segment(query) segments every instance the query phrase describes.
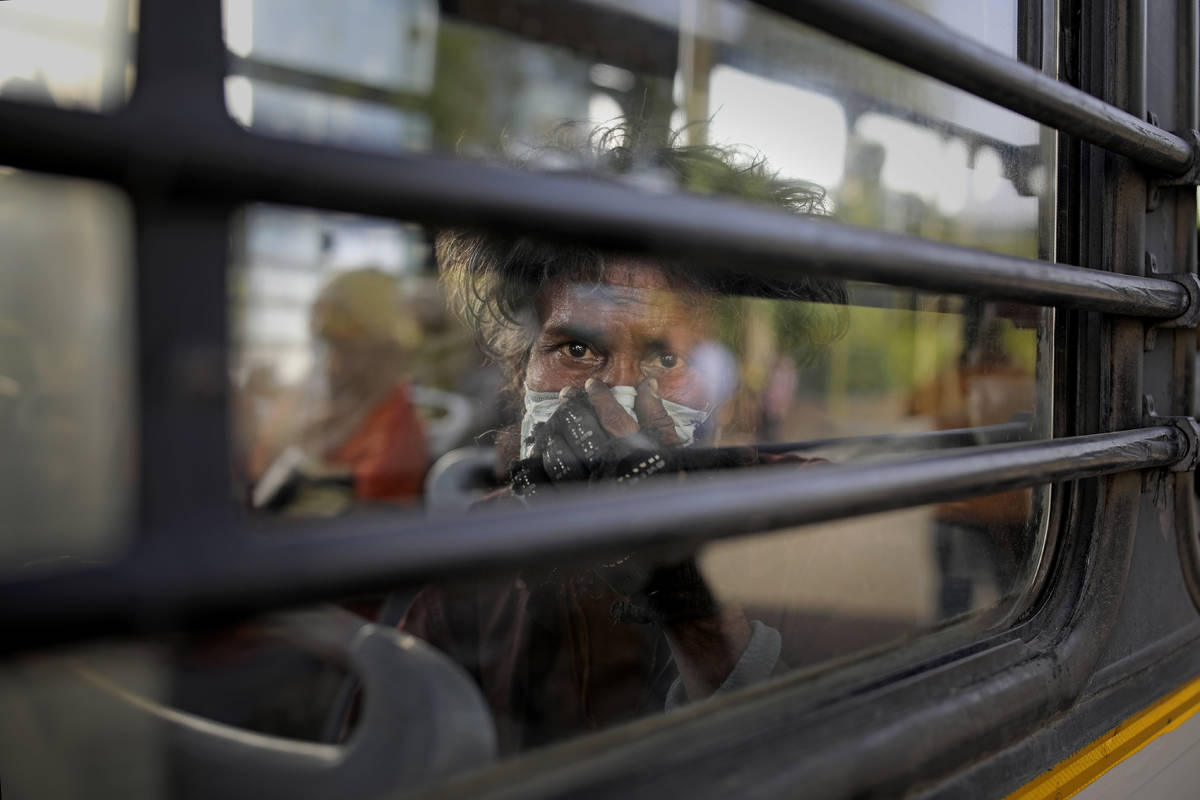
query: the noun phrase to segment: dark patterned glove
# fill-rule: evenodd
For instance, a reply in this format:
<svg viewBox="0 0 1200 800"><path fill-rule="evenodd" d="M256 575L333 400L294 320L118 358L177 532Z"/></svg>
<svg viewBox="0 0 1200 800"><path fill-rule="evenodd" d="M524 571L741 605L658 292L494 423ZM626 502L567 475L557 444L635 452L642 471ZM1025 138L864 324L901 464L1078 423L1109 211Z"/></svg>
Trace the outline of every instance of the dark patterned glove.
<svg viewBox="0 0 1200 800"><path fill-rule="evenodd" d="M586 393L579 390L569 390L561 407L545 422L534 426L532 456L515 462L510 469L512 490L521 497L531 497L542 487L571 482L593 484L604 482L620 485L633 485L672 468L673 451L664 445L653 431L642 430L622 436L614 436L602 424Z"/></svg>

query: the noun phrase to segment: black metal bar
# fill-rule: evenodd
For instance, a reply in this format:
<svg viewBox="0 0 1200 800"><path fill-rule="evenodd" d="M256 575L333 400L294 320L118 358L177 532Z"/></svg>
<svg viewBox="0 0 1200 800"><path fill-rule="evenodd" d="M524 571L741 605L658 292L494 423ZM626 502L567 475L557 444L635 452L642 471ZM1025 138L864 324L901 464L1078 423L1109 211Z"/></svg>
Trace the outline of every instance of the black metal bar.
<svg viewBox="0 0 1200 800"><path fill-rule="evenodd" d="M224 86L226 51L222 34L221 3L211 0L177 3L170 0L140 0L135 87L130 106L161 125L171 124L208 127L226 120Z"/></svg>
<svg viewBox="0 0 1200 800"><path fill-rule="evenodd" d="M1044 41L1043 18L1043 0L1017 0L1017 40L1016 55L1019 60L1039 71L1043 71Z"/></svg>
<svg viewBox="0 0 1200 800"><path fill-rule="evenodd" d="M886 0L806 0L800 3L778 0L763 0L761 4L858 46L1050 126L1174 176L1188 172L1194 158L1189 142L1099 99L996 52L928 16Z"/></svg>
<svg viewBox="0 0 1200 800"><path fill-rule="evenodd" d="M615 248L689 258L697 267L729 273L789 278L800 272L818 277L872 281L921 289L1154 318L1176 318L1188 308L1187 290L1173 281L1064 266L843 225L824 220L686 194L666 196L586 177L526 172L429 155L380 155L263 138L234 127L196 128L162 137L131 120L84 115L48 108L0 103L0 153L9 165L135 183L143 173L196 197L269 201L335 209L443 225L479 225L512 233L585 240Z"/></svg>
<svg viewBox="0 0 1200 800"><path fill-rule="evenodd" d="M626 493L618 504L607 490L533 506L403 522L388 514L304 524L288 520L285 538L269 523L256 528L276 534L246 539L243 544L190 542L148 548L112 568L13 582L0 587L0 651L96 635L161 630L308 601L491 571L657 546L693 546L709 540L1054 482L1167 465L1181 458L1187 446L1173 427L1153 427L1066 439L990 446L866 465L787 467L739 471Z"/></svg>
<svg viewBox="0 0 1200 800"><path fill-rule="evenodd" d="M139 381L139 529L149 534L195 535L207 540L228 535L234 513L231 472L229 379L226 364L228 291L223 266L228 260L228 211L225 207L190 203L183 199L142 194L137 201L137 310Z"/></svg>
<svg viewBox="0 0 1200 800"><path fill-rule="evenodd" d="M1029 438L1032 430L1032 417L1022 421L1015 421L991 425L909 433L896 433L820 439L791 442L767 443L754 445L760 452L773 453L802 453L828 449L851 450L865 454L892 452L897 453L910 453L975 445L1007 443Z"/></svg>
<svg viewBox="0 0 1200 800"><path fill-rule="evenodd" d="M407 111L428 112L431 104L429 97L403 90L313 71L251 57L229 54L229 73L260 81L367 102Z"/></svg>
<svg viewBox="0 0 1200 800"><path fill-rule="evenodd" d="M225 266L228 261L228 207L221 199L201 198L183 193L169 157L127 160L125 185L134 197L137 214L136 278L138 311L139 411L139 517L141 534L167 536L180 544L184 537L199 536L209 541L230 531L233 516L228 388ZM220 1L204 0L180 4L164 0L141 0L138 21L136 83L128 107L119 114L122 123L161 140L179 140L237 130L226 113L224 87L226 59Z"/></svg>

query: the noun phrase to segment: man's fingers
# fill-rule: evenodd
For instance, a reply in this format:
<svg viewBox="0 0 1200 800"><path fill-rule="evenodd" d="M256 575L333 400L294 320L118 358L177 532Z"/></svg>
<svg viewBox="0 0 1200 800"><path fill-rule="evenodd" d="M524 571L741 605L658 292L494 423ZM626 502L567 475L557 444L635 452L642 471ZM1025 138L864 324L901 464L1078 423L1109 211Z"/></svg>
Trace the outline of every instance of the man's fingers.
<svg viewBox="0 0 1200 800"><path fill-rule="evenodd" d="M681 442L672 419L667 413L658 394L657 381L652 377L639 382L634 403L634 408L642 430L651 434L662 444L668 446L679 446Z"/></svg>
<svg viewBox="0 0 1200 800"><path fill-rule="evenodd" d="M567 460L567 449L572 453L584 470L583 474L575 475L572 470L562 473L569 479L583 478L598 465L603 455L605 442L610 438L583 391L573 387L567 387L560 392L561 406L546 423L546 430L551 436L542 452L547 459ZM547 472L557 480L555 468L547 460ZM556 442L563 449L556 453L551 453L551 445Z"/></svg>
<svg viewBox="0 0 1200 800"><path fill-rule="evenodd" d="M545 450L542 456L542 464L549 477L555 482L584 480L587 476L587 471L578 454L559 435L554 435L548 438Z"/></svg>
<svg viewBox="0 0 1200 800"><path fill-rule="evenodd" d="M638 432L638 424L620 405L605 382L592 378L585 383L585 390L592 407L605 430L612 436L619 438Z"/></svg>

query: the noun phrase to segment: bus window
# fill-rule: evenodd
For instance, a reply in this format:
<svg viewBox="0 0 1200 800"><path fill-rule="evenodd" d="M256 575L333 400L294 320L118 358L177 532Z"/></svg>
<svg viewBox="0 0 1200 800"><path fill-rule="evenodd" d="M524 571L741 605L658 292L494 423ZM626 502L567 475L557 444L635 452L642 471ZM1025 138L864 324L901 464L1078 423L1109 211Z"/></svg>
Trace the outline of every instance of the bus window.
<svg viewBox="0 0 1200 800"><path fill-rule="evenodd" d="M579 502L557 522L559 555L455 578L441 573L340 601L337 619L376 620L397 650L429 653L439 675L465 676L504 756L886 651L894 662L1004 627L1028 606L1046 547L1049 491L1044 485L837 521L783 526L753 507L738 524L752 539L605 548L604 508L631 502L668 520L673 509L752 494L760 481L844 490L873 465L898 457L1050 437L1052 310L969 297L893 279L742 263L614 230L505 231L492 220L439 225L256 202L236 210L227 272L231 498L238 530L303 538L316 518L395 529L415 553L455 521L507 524L515 539L562 502ZM369 3L374 15L229 0L223 6L231 73L225 85L229 115L256 133L372 150L433 152L509 165L514 176L551 171L660 196L708 195L713 216L751 206L804 225L880 230L1028 258L1052 256L1053 138L1038 125L751 6L719 2L686 4L678 15L616 2L578 3L585 25L544 4ZM372 701L337 664L281 650L264 620L171 642L167 702L184 711L263 733L351 745ZM132 470L115 459L132 423L115 411L96 464L82 460L111 520L121 520ZM117 385L95 413L121 409L130 312L123 294L105 306L108 337L88 335ZM44 245L50 234L31 227L43 254L79 261Z"/></svg>
<svg viewBox="0 0 1200 800"><path fill-rule="evenodd" d="M631 254L468 230L426 230L406 223L258 205L240 214L237 263L231 274L238 502L279 537L299 518L426 515L432 537L443 515L504 513L570 497L624 498L667 485L702 495L711 476L735 472L766 479L791 469L800 485L828 469L1044 435L1046 313L1040 309L842 281L728 282L663 255ZM1021 609L1041 560L1047 495L1043 488L1016 491L716 544L695 553L651 549L519 568L472 581L433 580L412 589L388 621L426 640L467 668L490 699L503 752L515 752L857 653L877 651L956 621L960 637L1003 622ZM359 611L379 616L388 603L365 597ZM564 541L582 520L563 519Z"/></svg>
<svg viewBox="0 0 1200 800"><path fill-rule="evenodd" d="M772 3L593 0L355 0L338 8L310 1L25 3L0 7L0 132L13 166L114 182L128 195L81 180L0 168L0 513L16 523L0 550L7 655L0 667L0 774L17 795L376 797L410 790L454 795L739 790L831 796L949 795L1081 787L1154 738L1186 750L1198 668L1194 469L1199 461L1194 396L1196 130L1195 3L1059 5L1028 0ZM122 109L134 72L124 45L138 28L142 94Z"/></svg>
<svg viewBox="0 0 1200 800"><path fill-rule="evenodd" d="M438 515L488 515L581 496L617 503L629 493L679 486L700 498L711 474L818 476L820 471L903 456L1049 436L1051 317L1049 310L839 278L772 273L635 243L625 248L468 227L438 227L273 205L254 205L239 213L230 273L235 502L281 537L295 520L314 517L430 519L427 536L436 536ZM330 48L301 47L318 29L266 2L244 6L226 2L227 43L236 56L226 98L233 116L260 132L360 147L438 151L635 186L649 192L694 192L795 215L963 244L1014 256L1045 257L1053 205L1046 139L1038 125L750 7L701 2L679 17L587 3L598 27L621 19L663 47L634 53L530 3L508 16L468 2L438 15L421 3L388 6L404 22L377 32L350 15L337 18ZM857 654L880 651L949 625L953 642L1013 619L1030 595L1044 545L1048 489L1032 488L709 545L701 550L620 552L411 587L399 607L368 597L360 608L434 644L472 674L489 700L503 752L515 752ZM586 520L566 519L564 541Z"/></svg>

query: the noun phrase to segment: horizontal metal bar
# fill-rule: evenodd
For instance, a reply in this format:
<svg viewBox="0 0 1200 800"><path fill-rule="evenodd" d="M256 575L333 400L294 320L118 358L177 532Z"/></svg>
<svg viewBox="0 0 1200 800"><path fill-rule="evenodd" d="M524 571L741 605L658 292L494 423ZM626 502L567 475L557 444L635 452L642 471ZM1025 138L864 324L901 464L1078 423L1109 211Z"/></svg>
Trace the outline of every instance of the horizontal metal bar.
<svg viewBox="0 0 1200 800"><path fill-rule="evenodd" d="M313 92L332 95L337 98L367 102L411 112L428 112L431 104L427 96L399 89L305 69L252 57L245 57L230 53L228 74Z"/></svg>
<svg viewBox="0 0 1200 800"><path fill-rule="evenodd" d="M760 0L761 4L843 40L1062 131L1174 176L1189 172L1194 157L1190 142L1014 59L1005 56L926 15L889 0L806 0L799 2Z"/></svg>
<svg viewBox="0 0 1200 800"><path fill-rule="evenodd" d="M846 451L865 455L885 453L908 453L977 445L1006 443L1030 438L1032 430L1032 419L990 425L908 433L895 433L760 444L754 445L760 452L775 453L810 453L814 451Z"/></svg>
<svg viewBox="0 0 1200 800"><path fill-rule="evenodd" d="M379 155L255 136L233 125L195 126L165 138L142 126L136 118L108 117L0 102L0 164L92 177L130 185L143 181L199 196L313 206L443 225L477 225L513 233L565 238L634 251L648 251L689 259L700 269L787 279L801 273L836 280L863 280L922 289L1152 318L1177 318L1189 307L1188 291L1178 282L1059 265L850 226L729 201L686 194L663 194L587 177L529 172L429 155Z"/></svg>
<svg viewBox="0 0 1200 800"><path fill-rule="evenodd" d="M455 577L659 546L694 546L704 541L1061 481L1173 464L1187 447L1176 428L1164 426L1054 440L989 446L863 465L774 467L736 471L621 494L619 503L608 490L539 505L404 522L394 513L319 522L251 525L245 531L274 532L233 546L226 536L206 546L191 543L170 548L167 537L151 538L163 546L143 551L110 568L13 582L0 586L0 650L42 645L86 636L162 630L235 614Z"/></svg>

